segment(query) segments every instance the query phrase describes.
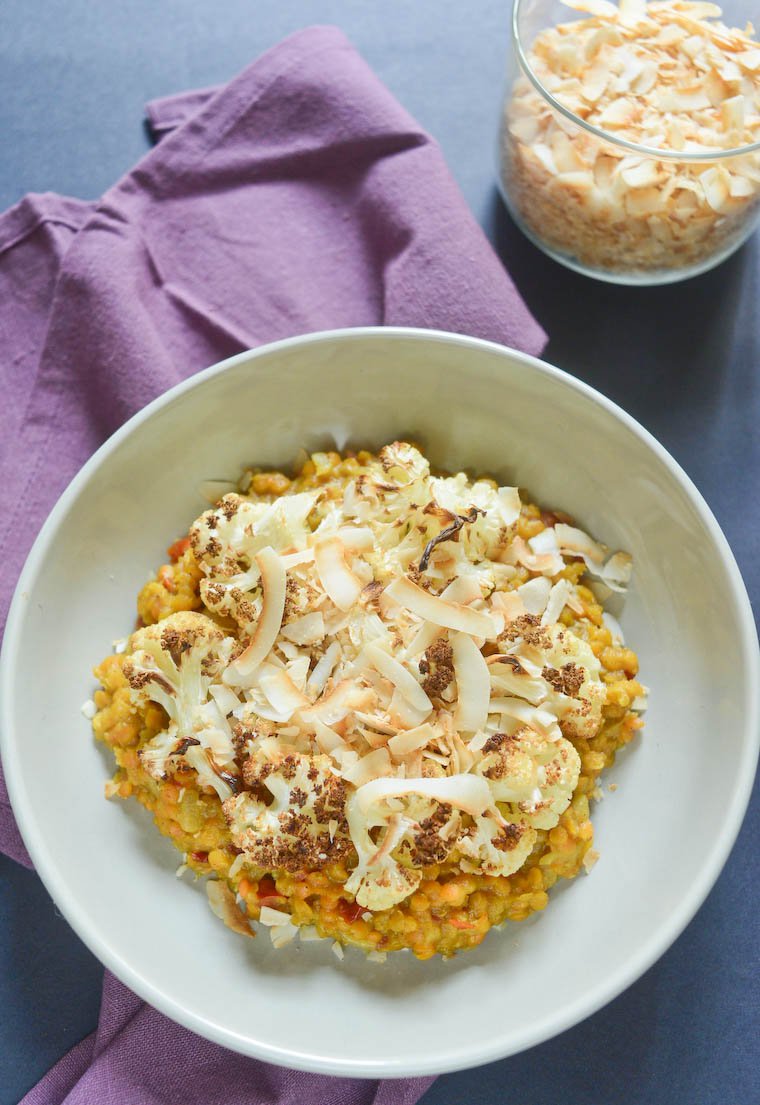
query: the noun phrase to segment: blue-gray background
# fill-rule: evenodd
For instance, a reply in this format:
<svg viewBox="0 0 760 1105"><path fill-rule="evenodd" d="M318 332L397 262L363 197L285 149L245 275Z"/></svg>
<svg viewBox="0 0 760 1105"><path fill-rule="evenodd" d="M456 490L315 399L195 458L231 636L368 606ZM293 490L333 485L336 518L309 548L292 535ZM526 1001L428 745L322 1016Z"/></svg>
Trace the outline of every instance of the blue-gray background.
<svg viewBox="0 0 760 1105"><path fill-rule="evenodd" d="M760 312L760 250L756 239L715 272L678 286L650 290L617 288L585 280L544 259L510 224L494 194L492 156L507 40L508 0L383 0L24 0L0 0L0 210L30 191L52 191L94 199L137 160L148 146L140 109L149 98L224 81L288 32L315 22L333 22L345 30L402 103L438 138L465 196L551 339L546 357L614 398L661 439L698 485L730 539L757 610L760 599ZM757 794L739 841L706 905L671 950L629 991L580 1026L516 1058L440 1079L424 1098L424 1105L750 1105L760 1101L758 981L760 918L759 804ZM35 875L0 857L0 1105L11 1105L70 1047L94 1027L98 1012L101 969L62 920Z"/></svg>

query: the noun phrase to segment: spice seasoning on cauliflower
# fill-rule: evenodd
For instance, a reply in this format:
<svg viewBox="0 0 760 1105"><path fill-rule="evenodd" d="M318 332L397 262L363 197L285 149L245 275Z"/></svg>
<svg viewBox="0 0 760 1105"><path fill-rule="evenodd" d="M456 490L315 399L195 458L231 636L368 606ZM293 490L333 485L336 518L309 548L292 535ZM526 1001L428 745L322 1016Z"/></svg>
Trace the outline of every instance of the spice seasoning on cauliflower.
<svg viewBox="0 0 760 1105"><path fill-rule="evenodd" d="M409 946L421 959L477 944L492 925L544 908L552 882L581 870L594 839L587 811L597 775L642 724L631 703L643 706L647 690L633 678L635 657L605 623L593 587L624 591L631 575L630 557L610 550L567 522L522 502L518 490L463 475L435 476L419 449L397 441L375 456L316 455L293 480L257 478L264 492L228 493L192 524L171 582L179 596L184 572L194 580L203 612L157 604L162 619L133 633L124 652L100 665L94 731L114 747L119 769L108 793L139 798L185 855L182 868L216 877L208 896L215 912L238 933L259 920L280 948L301 930L356 944L374 954Z"/></svg>

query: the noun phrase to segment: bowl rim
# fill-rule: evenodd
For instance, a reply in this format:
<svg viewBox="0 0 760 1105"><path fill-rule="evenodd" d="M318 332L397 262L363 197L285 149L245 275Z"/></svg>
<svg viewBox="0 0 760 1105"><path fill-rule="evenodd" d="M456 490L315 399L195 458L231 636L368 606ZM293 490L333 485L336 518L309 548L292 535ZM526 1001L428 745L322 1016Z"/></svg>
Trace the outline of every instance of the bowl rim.
<svg viewBox="0 0 760 1105"><path fill-rule="evenodd" d="M0 655L0 749L8 791L21 835L44 885L72 928L104 966L140 997L174 1021L212 1041L237 1052L286 1067L330 1075L380 1078L431 1075L464 1069L508 1057L551 1038L591 1016L638 979L668 949L693 918L717 880L736 839L750 799L760 746L760 648L749 598L735 558L718 523L695 485L662 445L630 415L594 388L543 360L495 342L445 331L391 326L370 326L319 331L283 339L237 354L191 376L147 404L106 440L73 478L51 510L28 555L13 596ZM56 529L99 465L140 425L181 396L243 363L303 346L379 338L458 346L508 356L596 404L653 451L685 494L711 536L721 560L733 598L745 674L745 739L740 765L740 781L697 879L662 926L647 937L637 955L566 1006L504 1040L497 1037L450 1049L444 1059L420 1057L414 1064L384 1059L368 1061L326 1056L271 1045L222 1027L187 1008L151 982L113 950L79 904L51 860L24 787L17 744L12 735L12 709L15 663L26 606L24 593L51 545Z"/></svg>
<svg viewBox="0 0 760 1105"><path fill-rule="evenodd" d="M541 96L556 110L581 129L611 144L654 159L692 163L710 163L746 155L760 150L760 140L738 147L707 152L687 152L672 150L666 147L652 147L630 141L594 125L583 119L565 105L548 90L536 73L529 60L520 29L519 18L523 4L530 0L514 0L511 21L511 41L517 55L519 65ZM568 19L572 20L573 11L568 7ZM591 13L575 12L588 18Z"/></svg>

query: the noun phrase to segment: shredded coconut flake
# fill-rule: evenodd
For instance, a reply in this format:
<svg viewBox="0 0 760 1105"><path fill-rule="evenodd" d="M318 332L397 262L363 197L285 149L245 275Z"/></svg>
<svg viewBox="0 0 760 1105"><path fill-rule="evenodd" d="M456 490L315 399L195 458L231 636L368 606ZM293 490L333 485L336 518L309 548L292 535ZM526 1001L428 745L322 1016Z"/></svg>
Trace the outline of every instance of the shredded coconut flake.
<svg viewBox="0 0 760 1105"><path fill-rule="evenodd" d="M315 561L318 574L323 587L334 603L340 610L347 611L357 602L362 590L362 583L345 563L345 547L338 537L321 540L315 547Z"/></svg>
<svg viewBox="0 0 760 1105"><path fill-rule="evenodd" d="M432 703L423 689L411 673L400 663L392 657L378 644L372 643L366 647L365 654L370 663L395 686L414 708L422 712L432 710Z"/></svg>
<svg viewBox="0 0 760 1105"><path fill-rule="evenodd" d="M268 927L275 926L286 925L291 923L291 918L289 914L268 906L261 906L259 920L264 925Z"/></svg>
<svg viewBox="0 0 760 1105"><path fill-rule="evenodd" d="M83 716L89 720L92 720L95 716L97 712L97 707L92 699L87 699L82 705L80 709Z"/></svg>
<svg viewBox="0 0 760 1105"><path fill-rule="evenodd" d="M488 639L495 635L494 621L488 614L457 603L449 602L433 595L419 587L406 577L401 577L393 581L386 589L385 594L403 607L411 611L419 617L436 625Z"/></svg>
<svg viewBox="0 0 760 1105"><path fill-rule="evenodd" d="M474 732L484 727L487 721L491 688L489 668L480 650L471 638L467 634L455 633L452 638L454 668L457 686L457 703L454 713L454 724L459 732Z"/></svg>
<svg viewBox="0 0 760 1105"><path fill-rule="evenodd" d="M256 563L260 572L263 585L263 606L254 634L248 646L227 670L226 675L230 682L237 682L240 677L246 678L255 672L274 645L281 626L284 611L286 592L286 572L280 558L269 546L257 553Z"/></svg>

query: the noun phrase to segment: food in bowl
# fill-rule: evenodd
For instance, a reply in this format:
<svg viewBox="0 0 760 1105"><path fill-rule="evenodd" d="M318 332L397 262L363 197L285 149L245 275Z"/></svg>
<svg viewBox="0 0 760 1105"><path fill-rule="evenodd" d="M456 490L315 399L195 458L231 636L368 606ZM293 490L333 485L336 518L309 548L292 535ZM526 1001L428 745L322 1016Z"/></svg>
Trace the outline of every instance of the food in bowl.
<svg viewBox="0 0 760 1105"><path fill-rule="evenodd" d="M524 72L518 78L506 100L501 142L502 178L516 216L542 242L593 271L657 273L693 269L725 255L749 234L760 212L760 150L726 156L728 151L744 150L760 141L760 46L750 25L744 30L724 25L719 6L699 0L621 0L619 7L606 0L562 0L568 7L588 13L590 17L546 27L534 37L526 59L539 85L580 121L576 122L556 110ZM587 129L584 123L605 133L607 140Z"/></svg>
<svg viewBox="0 0 760 1105"><path fill-rule="evenodd" d="M599 795L599 775L641 728L646 689L637 679L638 662L600 598L627 588L632 559L595 541L559 510L545 511L491 480L434 474L420 450L398 441L376 454L313 454L292 479L279 472L246 471L239 485L196 519L137 598L141 627L96 669L94 734L113 748L118 767L107 794L138 799L184 856L180 869L206 876L211 907L231 928L250 937L252 920L267 926L277 947L301 937L332 937L337 955L350 943L377 957L407 947L421 959L477 945L492 927L546 908L550 887L591 867L595 858L589 803Z"/></svg>

